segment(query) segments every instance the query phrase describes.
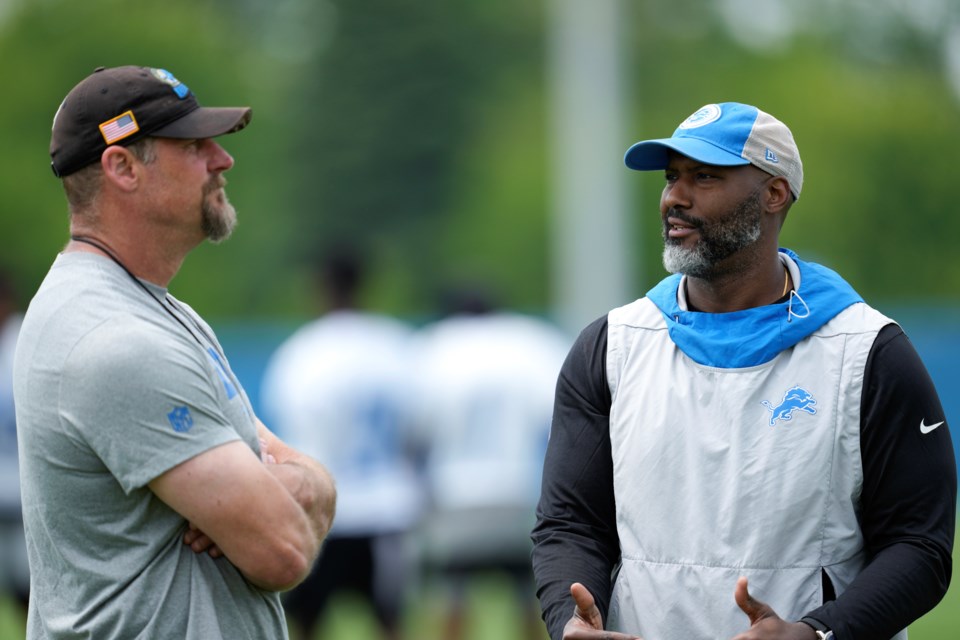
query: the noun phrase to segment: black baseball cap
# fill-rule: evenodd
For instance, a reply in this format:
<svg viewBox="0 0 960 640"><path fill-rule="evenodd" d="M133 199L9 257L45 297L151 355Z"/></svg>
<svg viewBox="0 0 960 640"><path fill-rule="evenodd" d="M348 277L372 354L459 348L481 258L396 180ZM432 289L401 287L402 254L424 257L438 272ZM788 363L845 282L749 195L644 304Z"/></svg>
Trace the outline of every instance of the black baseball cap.
<svg viewBox="0 0 960 640"><path fill-rule="evenodd" d="M99 67L70 91L54 116L50 148L53 173L59 177L67 176L100 159L103 152L110 145L128 145L148 136L188 139L203 139L239 131L250 122L252 112L249 107L201 107L191 90L166 70L139 66L122 66L111 68Z"/></svg>

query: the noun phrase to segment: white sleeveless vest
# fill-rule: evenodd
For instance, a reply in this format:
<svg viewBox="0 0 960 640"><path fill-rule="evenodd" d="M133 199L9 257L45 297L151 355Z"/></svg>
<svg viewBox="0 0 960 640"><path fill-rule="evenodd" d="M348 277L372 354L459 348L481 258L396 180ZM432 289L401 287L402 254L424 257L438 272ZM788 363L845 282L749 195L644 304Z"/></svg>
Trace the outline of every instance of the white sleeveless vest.
<svg viewBox="0 0 960 640"><path fill-rule="evenodd" d="M862 302L850 306L806 338L762 365L730 369L698 365L670 340L663 314L647 297L609 313L607 367L612 400L610 426L618 530L623 560L615 581L607 626L654 640L711 640L731 637L749 628L749 620L733 600L737 577L747 576L751 595L771 605L781 618L793 622L823 603L821 569L826 571L838 595L844 591L866 563L857 518L862 481L860 450L860 407L865 365L878 331L892 321Z"/></svg>

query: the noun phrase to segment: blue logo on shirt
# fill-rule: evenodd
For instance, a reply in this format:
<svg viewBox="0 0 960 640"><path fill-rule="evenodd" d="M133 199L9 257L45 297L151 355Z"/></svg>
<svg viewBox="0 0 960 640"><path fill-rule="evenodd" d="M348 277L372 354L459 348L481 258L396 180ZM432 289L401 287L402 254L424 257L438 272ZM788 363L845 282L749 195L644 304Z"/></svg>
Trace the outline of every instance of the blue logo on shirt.
<svg viewBox="0 0 960 640"><path fill-rule="evenodd" d="M238 393L237 389L231 380L228 374L225 366L216 350L209 346L208 352L214 362L218 374L223 384L228 400L234 398Z"/></svg>
<svg viewBox="0 0 960 640"><path fill-rule="evenodd" d="M180 406L173 409L167 416L168 420L175 431L181 433L187 432L194 426L194 421L188 407L184 406Z"/></svg>
<svg viewBox="0 0 960 640"><path fill-rule="evenodd" d="M780 420L788 421L792 420L794 411L800 410L812 415L817 413L815 406L817 402L809 392L796 385L786 392L782 401L776 406L765 400L761 402L772 414L768 425L773 426Z"/></svg>

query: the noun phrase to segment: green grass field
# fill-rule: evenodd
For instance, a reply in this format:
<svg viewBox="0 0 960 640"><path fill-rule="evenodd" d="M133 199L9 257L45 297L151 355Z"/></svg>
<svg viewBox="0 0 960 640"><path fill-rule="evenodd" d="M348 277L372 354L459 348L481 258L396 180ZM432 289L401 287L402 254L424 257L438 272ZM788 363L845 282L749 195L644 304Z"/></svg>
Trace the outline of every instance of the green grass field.
<svg viewBox="0 0 960 640"><path fill-rule="evenodd" d="M494 578L475 581L468 592L471 612L466 640L526 640L522 613L516 603L508 582ZM375 624L362 603L349 598L341 598L330 611L314 640L379 640ZM960 579L954 581L943 601L932 611L910 627L910 640L953 640L960 635ZM438 586L425 586L420 596L411 606L405 621L405 637L420 640L443 640L443 611L444 595ZM24 640L24 620L8 600L0 599L0 640ZM960 553L955 553L955 564L960 563ZM541 637L546 640L547 636L544 630Z"/></svg>
<svg viewBox="0 0 960 640"><path fill-rule="evenodd" d="M524 633L524 615L514 601L512 588L509 581L495 576L488 579L479 580L470 586L467 594L470 610L467 636L462 640L529 640ZM364 604L359 599L341 597L335 600L316 635L314 640L380 640L375 621ZM444 607L445 599L443 590L438 586L425 585L405 616L405 637L420 640L443 640ZM0 597L0 640L24 640L25 620L9 600ZM540 624L542 640L548 640L547 634Z"/></svg>

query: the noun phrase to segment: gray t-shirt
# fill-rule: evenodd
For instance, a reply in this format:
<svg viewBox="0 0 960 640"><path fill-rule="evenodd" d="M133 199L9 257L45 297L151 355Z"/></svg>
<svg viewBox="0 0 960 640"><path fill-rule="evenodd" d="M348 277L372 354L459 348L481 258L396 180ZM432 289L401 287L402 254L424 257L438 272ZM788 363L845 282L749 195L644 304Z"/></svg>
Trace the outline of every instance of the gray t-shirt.
<svg viewBox="0 0 960 640"><path fill-rule="evenodd" d="M14 373L24 517L32 575L27 639L81 638L234 640L287 638L287 630L278 594L256 588L226 559L195 553L181 541L188 523L152 493L147 483L171 468L211 448L240 438L259 454L257 432L249 400L232 372L210 327L185 305L167 300L165 289L146 283L150 294L110 259L89 253L70 253L57 258L26 313L18 343Z"/></svg>

